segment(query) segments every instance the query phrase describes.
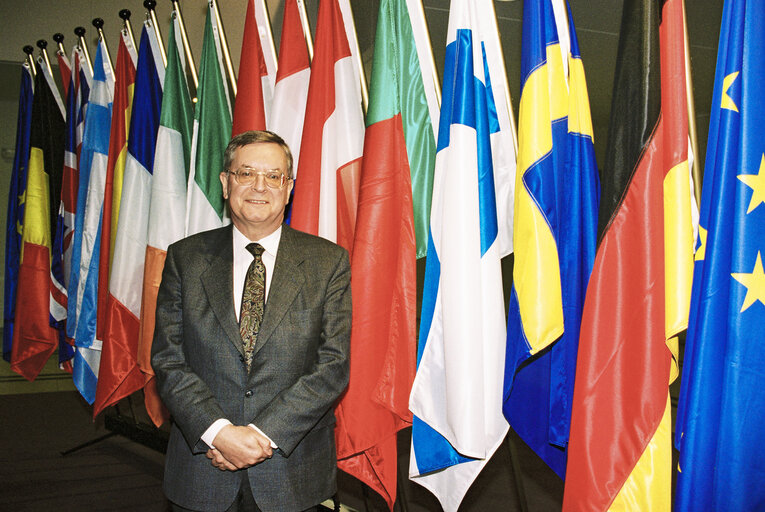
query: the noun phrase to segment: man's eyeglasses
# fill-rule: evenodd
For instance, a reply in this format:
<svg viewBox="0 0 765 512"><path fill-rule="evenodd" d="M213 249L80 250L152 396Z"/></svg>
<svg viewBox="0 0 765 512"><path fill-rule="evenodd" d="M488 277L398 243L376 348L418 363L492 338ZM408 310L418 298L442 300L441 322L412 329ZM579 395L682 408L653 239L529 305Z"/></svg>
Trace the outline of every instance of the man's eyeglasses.
<svg viewBox="0 0 765 512"><path fill-rule="evenodd" d="M283 188L284 186L290 178L277 170L256 171L253 169L247 167L243 167L236 171L227 170L228 173L234 175L237 183L244 186L249 186L254 184L258 176L262 176L267 187L277 189Z"/></svg>

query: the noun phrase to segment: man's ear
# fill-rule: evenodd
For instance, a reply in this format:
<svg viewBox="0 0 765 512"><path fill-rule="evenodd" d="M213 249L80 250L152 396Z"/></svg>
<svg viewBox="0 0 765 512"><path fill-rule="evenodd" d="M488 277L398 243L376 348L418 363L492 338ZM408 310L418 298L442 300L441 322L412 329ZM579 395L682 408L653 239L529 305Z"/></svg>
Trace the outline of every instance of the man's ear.
<svg viewBox="0 0 765 512"><path fill-rule="evenodd" d="M228 175L229 174L224 171L219 174L219 176L222 186L223 198L228 199Z"/></svg>

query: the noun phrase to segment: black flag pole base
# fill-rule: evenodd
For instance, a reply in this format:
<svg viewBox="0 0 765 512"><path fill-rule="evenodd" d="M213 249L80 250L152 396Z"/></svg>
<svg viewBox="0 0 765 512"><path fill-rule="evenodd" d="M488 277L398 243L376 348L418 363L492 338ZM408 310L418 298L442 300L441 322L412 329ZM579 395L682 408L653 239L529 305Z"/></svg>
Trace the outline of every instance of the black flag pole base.
<svg viewBox="0 0 765 512"><path fill-rule="evenodd" d="M104 416L104 426L109 432L99 437L85 442L70 449L60 452L63 457L106 440L114 436L119 435L161 453L165 453L169 437L167 432L159 429L153 425L138 421L133 408L132 396L125 397L128 402L130 415L121 415L119 403L113 405Z"/></svg>
<svg viewBox="0 0 765 512"><path fill-rule="evenodd" d="M116 435L116 432L110 432L106 434L94 439L85 442L81 444L67 450L60 452L62 456L67 456L80 450L99 443L103 441Z"/></svg>

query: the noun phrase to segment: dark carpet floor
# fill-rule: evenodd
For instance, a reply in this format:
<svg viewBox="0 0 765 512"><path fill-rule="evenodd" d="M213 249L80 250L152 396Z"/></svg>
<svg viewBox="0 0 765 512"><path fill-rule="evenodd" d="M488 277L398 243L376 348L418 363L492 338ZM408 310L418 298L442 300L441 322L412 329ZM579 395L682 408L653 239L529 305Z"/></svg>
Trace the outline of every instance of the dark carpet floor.
<svg viewBox="0 0 765 512"><path fill-rule="evenodd" d="M103 415L93 421L90 407L74 392L54 392L0 396L0 511L68 512L93 511L127 511L164 512L168 506L161 489L163 466L163 453L120 435L109 435L112 431L106 428ZM563 482L512 433L510 439L500 447L464 499L460 512L527 510L537 512L560 510L563 490ZM436 499L425 489L407 480L409 431L400 434L400 488L395 510L402 512L437 512L441 509ZM343 504L359 511L383 511L387 508L382 499L351 477L340 473L338 497ZM137 411L143 406L122 401L120 413L141 424L145 420ZM522 474L522 487L518 485L516 470ZM517 455L516 464L512 464L511 447ZM114 409L105 413L114 418Z"/></svg>

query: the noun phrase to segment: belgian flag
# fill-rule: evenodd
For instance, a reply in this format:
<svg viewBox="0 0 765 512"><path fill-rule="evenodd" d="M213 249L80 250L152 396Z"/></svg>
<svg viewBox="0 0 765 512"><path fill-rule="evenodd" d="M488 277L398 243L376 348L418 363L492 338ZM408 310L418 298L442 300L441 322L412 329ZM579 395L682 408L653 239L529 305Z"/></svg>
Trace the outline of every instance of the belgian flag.
<svg viewBox="0 0 765 512"><path fill-rule="evenodd" d="M62 103L52 77L44 67L39 65L35 81L35 92L32 110L32 124L30 138L30 150L25 198L21 254L16 305L16 318L11 359L11 368L29 380L34 380L58 345L58 333L50 324L50 270L52 234L59 208L65 139L65 123Z"/></svg>

